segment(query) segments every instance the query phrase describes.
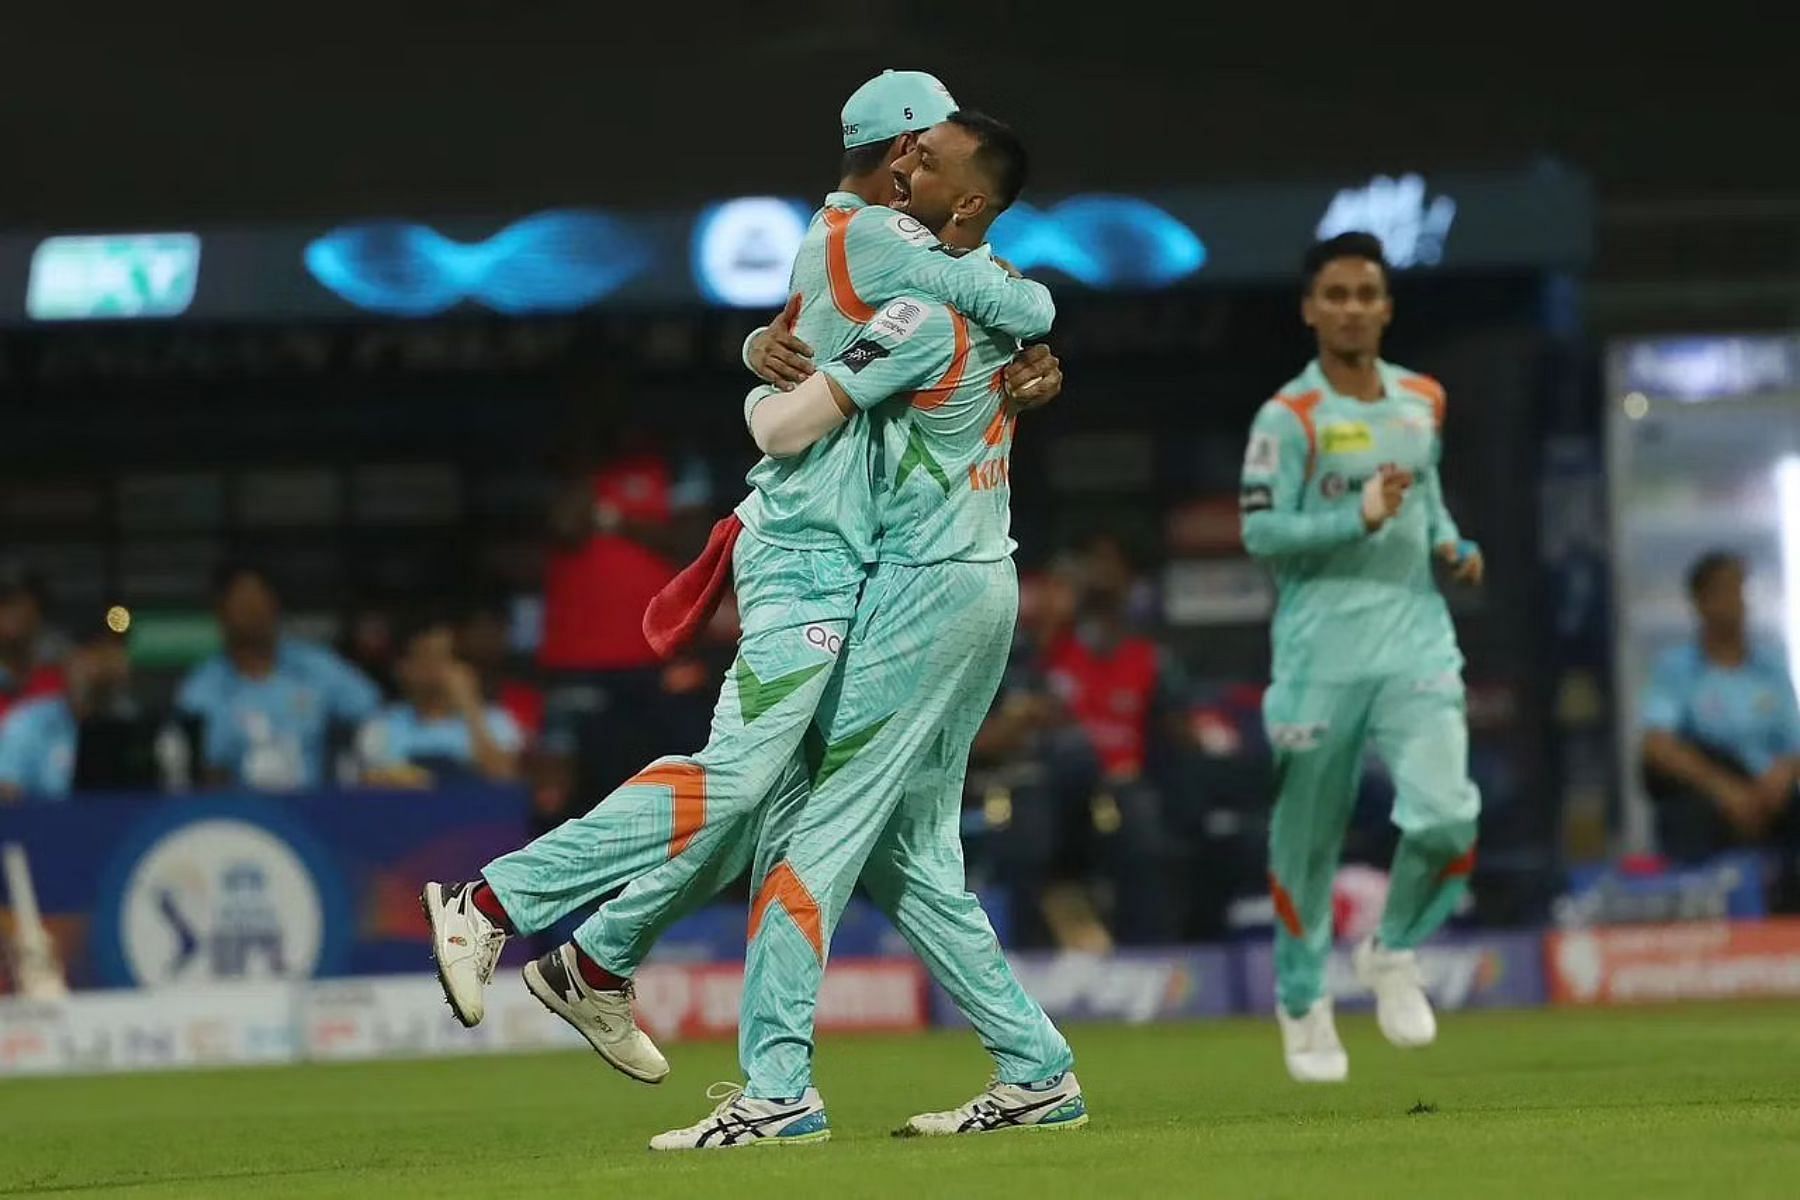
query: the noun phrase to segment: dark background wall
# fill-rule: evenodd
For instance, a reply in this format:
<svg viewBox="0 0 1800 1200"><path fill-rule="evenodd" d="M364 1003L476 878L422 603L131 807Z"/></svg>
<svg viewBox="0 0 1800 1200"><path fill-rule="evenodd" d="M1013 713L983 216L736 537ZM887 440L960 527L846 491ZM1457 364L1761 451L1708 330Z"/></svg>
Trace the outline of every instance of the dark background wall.
<svg viewBox="0 0 1800 1200"><path fill-rule="evenodd" d="M108 225L369 212L509 211L553 202L669 199L830 183L837 106L858 81L887 64L935 70L963 100L1012 119L1031 134L1045 186L1064 189L1506 164L1554 153L1594 173L1605 201L1640 203L1714 193L1800 189L1800 157L1789 152L1796 106L1791 71L1780 65L1779 19L1755 25L1689 5L1682 23L1650 28L1647 16L1484 6L1223 6L1216 14L1185 5L835 0L646 6L565 0L508 3L241 5L9 4L0 62L0 139L7 157L0 226Z"/></svg>

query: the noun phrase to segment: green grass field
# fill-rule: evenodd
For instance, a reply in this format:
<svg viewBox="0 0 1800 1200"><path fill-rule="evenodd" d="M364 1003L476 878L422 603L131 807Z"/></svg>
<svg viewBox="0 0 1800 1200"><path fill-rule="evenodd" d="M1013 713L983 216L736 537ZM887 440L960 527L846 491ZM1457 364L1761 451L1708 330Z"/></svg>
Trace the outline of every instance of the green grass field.
<svg viewBox="0 0 1800 1200"><path fill-rule="evenodd" d="M1153 1028L1077 1027L1071 1031L1094 1118L1087 1130L936 1141L892 1140L888 1131L914 1110L958 1103L984 1082L987 1062L968 1035L826 1040L818 1067L835 1139L821 1146L651 1156L643 1147L650 1133L700 1117L707 1083L736 1074L731 1045L676 1045L673 1076L659 1089L631 1084L583 1054L6 1082L0 1085L0 1195L317 1196L941 1197L1006 1195L1298 1197L1800 1196L1800 1006L1789 1004L1449 1016L1438 1048L1406 1055L1384 1045L1366 1015L1341 1020L1352 1057L1352 1081L1338 1088L1299 1088L1282 1074L1273 1025L1246 1021Z"/></svg>

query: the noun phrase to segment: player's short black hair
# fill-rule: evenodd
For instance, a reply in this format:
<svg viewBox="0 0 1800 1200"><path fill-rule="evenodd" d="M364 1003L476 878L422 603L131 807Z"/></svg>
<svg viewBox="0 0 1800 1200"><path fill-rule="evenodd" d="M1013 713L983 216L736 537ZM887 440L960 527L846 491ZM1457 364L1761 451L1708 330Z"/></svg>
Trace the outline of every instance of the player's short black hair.
<svg viewBox="0 0 1800 1200"><path fill-rule="evenodd" d="M215 569L212 578L212 594L215 601L221 601L230 590L241 580L248 578L260 582L280 601L282 594L281 588L269 570L263 564L246 559L234 559L225 562Z"/></svg>
<svg viewBox="0 0 1800 1200"><path fill-rule="evenodd" d="M1697 599L1716 577L1726 570L1735 569L1742 573L1745 569L1745 562L1741 556L1731 551L1716 549L1704 554L1691 565L1687 574L1687 585L1690 596Z"/></svg>
<svg viewBox="0 0 1800 1200"><path fill-rule="evenodd" d="M1381 270L1384 286L1391 287L1390 268L1381 242L1374 234L1358 231L1350 231L1316 243L1307 250L1302 261L1301 286L1302 295L1310 294L1319 273L1331 262L1346 258L1363 260L1375 263Z"/></svg>
<svg viewBox="0 0 1800 1200"><path fill-rule="evenodd" d="M974 135L978 142L976 161L989 176L994 189L993 202L1002 212L1015 201L1026 185L1029 173L1029 154L1017 133L1008 125L984 113L974 110L963 109L952 113L947 119L949 123L957 125Z"/></svg>
<svg viewBox="0 0 1800 1200"><path fill-rule="evenodd" d="M840 170L840 177L858 177L874 171L885 165L896 138L889 138L849 148L843 154Z"/></svg>

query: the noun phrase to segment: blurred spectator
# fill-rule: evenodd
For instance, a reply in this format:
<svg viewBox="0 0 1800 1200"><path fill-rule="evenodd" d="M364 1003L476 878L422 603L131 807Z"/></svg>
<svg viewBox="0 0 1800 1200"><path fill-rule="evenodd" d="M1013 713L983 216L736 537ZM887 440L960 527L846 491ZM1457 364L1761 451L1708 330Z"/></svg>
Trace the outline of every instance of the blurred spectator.
<svg viewBox="0 0 1800 1200"><path fill-rule="evenodd" d="M426 619L403 632L396 672L405 699L389 706L362 727L358 740L365 784L387 787L427 787L450 780L478 778L496 782L517 779L523 735L516 721L500 707L486 703L476 669L455 655L455 628L448 619Z"/></svg>
<svg viewBox="0 0 1800 1200"><path fill-rule="evenodd" d="M181 713L200 722L202 781L268 790L290 790L321 786L328 781L327 761L335 731L356 726L374 714L380 703L380 692L367 678L331 650L280 634L281 602L269 576L257 568L239 564L225 567L215 579L215 594L224 650L191 671L177 691L176 704Z"/></svg>
<svg viewBox="0 0 1800 1200"><path fill-rule="evenodd" d="M1715 552L1703 556L1689 571L1688 586L1699 622L1698 637L1665 653L1656 664L1642 706L1645 734L1642 752L1646 786L1655 806L1660 849L1683 863L1701 860L1737 845L1780 844L1791 850L1800 845L1800 822L1796 802L1800 789L1800 711L1786 664L1774 647L1753 643L1747 633L1743 560L1729 553Z"/></svg>
<svg viewBox="0 0 1800 1200"><path fill-rule="evenodd" d="M473 596L463 605L455 633L456 655L474 669L480 682L483 696L494 703L512 719L528 742L536 738L542 727L544 704L542 691L513 670L510 649L510 623L508 607L504 595L496 591L483 591Z"/></svg>
<svg viewBox="0 0 1800 1200"><path fill-rule="evenodd" d="M643 432L629 427L590 439L595 450L563 486L552 507L550 529L554 545L546 570L544 626L538 661L545 672L545 708L542 741L545 774L537 791L544 818L572 815L673 746L666 730L661 664L641 633L642 616L650 600L705 541L710 484L701 462L678 463Z"/></svg>
<svg viewBox="0 0 1800 1200"><path fill-rule="evenodd" d="M977 767L999 768L985 779L1006 789L1004 828L997 839L997 864L1013 898L1015 938L1022 945L1058 944L1102 950L1113 940L1140 945L1167 939L1173 918L1160 886L1165 848L1158 793L1146 770L1153 740L1178 728L1167 699L1180 690L1179 677L1155 642L1133 630L1129 611L1138 577L1118 540L1098 537L1085 549L1073 580L1058 574L1044 585L1044 597L1021 624L1021 641L994 710L979 733L972 758ZM1096 907L1087 882L1096 875L1106 886Z"/></svg>
<svg viewBox="0 0 1800 1200"><path fill-rule="evenodd" d="M338 653L379 688L384 696L393 697L398 695L394 661L396 654L394 620L392 606L375 599L366 599L352 608L337 647Z"/></svg>
<svg viewBox="0 0 1800 1200"><path fill-rule="evenodd" d="M45 660L43 641L43 628L47 598L42 579L15 564L0 566L0 719L14 705L28 699L60 693L65 685L62 666Z"/></svg>
<svg viewBox="0 0 1800 1200"><path fill-rule="evenodd" d="M66 692L21 701L0 722L0 802L63 800L75 786L155 787L154 729L143 719L129 692L130 674L122 610L113 609L108 620L97 621L70 650L66 665Z"/></svg>

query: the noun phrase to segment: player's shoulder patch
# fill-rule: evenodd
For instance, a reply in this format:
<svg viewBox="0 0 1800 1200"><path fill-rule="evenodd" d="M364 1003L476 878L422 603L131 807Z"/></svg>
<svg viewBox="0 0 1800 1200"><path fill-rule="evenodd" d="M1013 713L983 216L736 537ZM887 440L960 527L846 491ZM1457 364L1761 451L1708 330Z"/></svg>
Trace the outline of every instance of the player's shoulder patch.
<svg viewBox="0 0 1800 1200"><path fill-rule="evenodd" d="M1275 475L1280 469L1280 442L1274 435L1263 431L1255 431L1251 435L1246 451L1242 469L1245 476Z"/></svg>
<svg viewBox="0 0 1800 1200"><path fill-rule="evenodd" d="M930 316L931 302L918 298L908 297L895 300L883 308L871 322L870 329L891 345L896 345L909 339L922 328Z"/></svg>
<svg viewBox="0 0 1800 1200"><path fill-rule="evenodd" d="M935 247L940 239L915 218L905 213L892 212L886 224L900 239L911 244L927 248Z"/></svg>

